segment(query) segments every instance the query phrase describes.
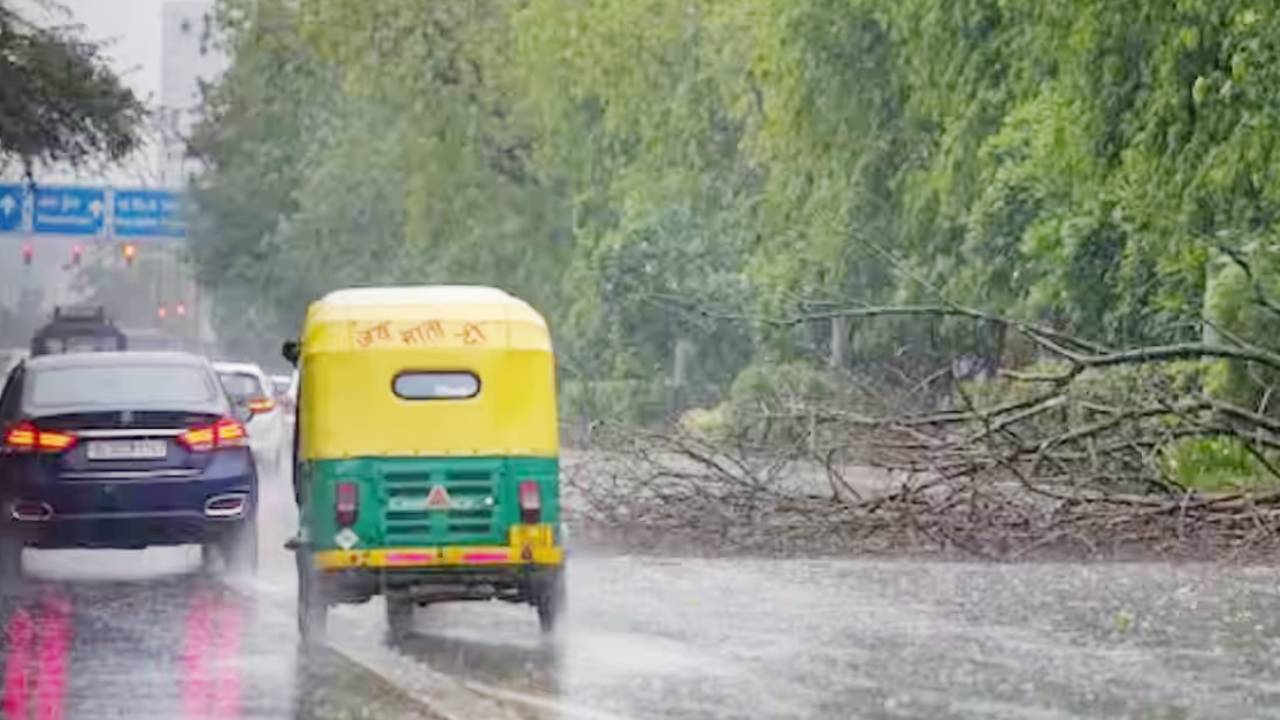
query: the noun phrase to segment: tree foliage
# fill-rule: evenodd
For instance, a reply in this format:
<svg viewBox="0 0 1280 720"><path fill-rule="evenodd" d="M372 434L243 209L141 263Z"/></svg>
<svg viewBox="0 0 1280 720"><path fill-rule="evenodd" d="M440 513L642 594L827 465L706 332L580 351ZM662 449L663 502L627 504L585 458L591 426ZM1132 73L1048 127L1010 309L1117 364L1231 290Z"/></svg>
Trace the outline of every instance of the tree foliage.
<svg viewBox="0 0 1280 720"><path fill-rule="evenodd" d="M144 115L143 106L102 61L98 45L80 39L72 28L37 26L17 12L8 1L0 2L0 162L18 160L29 177L36 163L80 163L97 156L112 161L123 159L139 145L139 128Z"/></svg>
<svg viewBox="0 0 1280 720"><path fill-rule="evenodd" d="M1026 0L464 0L442 3L425 0L222 0L220 26L235 63L206 101L209 114L192 147L211 167L195 188L200 217L195 233L202 279L224 299L224 334L245 339L292 333L306 301L335 286L386 282L481 282L501 285L529 298L552 318L566 370L585 379L644 379L670 374L678 341L696 341L699 378L724 388L752 361L794 359L824 348L826 326L716 321L721 316L772 318L867 303L930 302L999 310L1116 346L1186 340L1200 334L1206 313L1223 329L1269 338L1280 315L1258 309L1277 270L1280 10L1248 0L1072 0L1053 4ZM999 354L1004 341L961 322L853 323L855 358L928 354L941 345Z"/></svg>

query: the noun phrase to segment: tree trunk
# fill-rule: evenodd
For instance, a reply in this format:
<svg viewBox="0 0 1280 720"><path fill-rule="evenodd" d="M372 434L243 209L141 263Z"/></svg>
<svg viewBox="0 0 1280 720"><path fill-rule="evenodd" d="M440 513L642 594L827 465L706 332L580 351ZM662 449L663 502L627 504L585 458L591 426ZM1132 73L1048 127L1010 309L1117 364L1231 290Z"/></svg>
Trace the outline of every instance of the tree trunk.
<svg viewBox="0 0 1280 720"><path fill-rule="evenodd" d="M849 364L849 319L843 316L832 318L831 323L830 354L829 360L831 368L837 370L847 368Z"/></svg>

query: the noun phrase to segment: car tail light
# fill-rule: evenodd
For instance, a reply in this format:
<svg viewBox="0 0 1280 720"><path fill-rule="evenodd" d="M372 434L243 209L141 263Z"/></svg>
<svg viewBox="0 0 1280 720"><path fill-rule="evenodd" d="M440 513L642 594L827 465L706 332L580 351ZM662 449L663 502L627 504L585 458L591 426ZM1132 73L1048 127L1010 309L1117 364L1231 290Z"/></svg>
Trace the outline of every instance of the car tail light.
<svg viewBox="0 0 1280 720"><path fill-rule="evenodd" d="M74 434L63 432L39 429L33 422L24 421L7 427L4 436L4 446L7 451L14 452L29 452L58 453L69 449L76 444L77 438Z"/></svg>
<svg viewBox="0 0 1280 720"><path fill-rule="evenodd" d="M177 441L191 452L206 452L223 448L244 447L247 443L247 434L242 423L232 418L222 418L212 424L191 427L177 437Z"/></svg>
<svg viewBox="0 0 1280 720"><path fill-rule="evenodd" d="M541 521L541 496L539 482L531 480L526 480L519 483L518 498L521 515L521 522L525 524L535 524Z"/></svg>
<svg viewBox="0 0 1280 720"><path fill-rule="evenodd" d="M339 526L348 527L355 524L358 517L359 499L358 484L351 482L341 482L336 486L335 503L335 520Z"/></svg>
<svg viewBox="0 0 1280 720"><path fill-rule="evenodd" d="M248 410L254 414L259 414L269 412L274 409L276 405L273 399L266 397L258 397L250 400L247 405Z"/></svg>

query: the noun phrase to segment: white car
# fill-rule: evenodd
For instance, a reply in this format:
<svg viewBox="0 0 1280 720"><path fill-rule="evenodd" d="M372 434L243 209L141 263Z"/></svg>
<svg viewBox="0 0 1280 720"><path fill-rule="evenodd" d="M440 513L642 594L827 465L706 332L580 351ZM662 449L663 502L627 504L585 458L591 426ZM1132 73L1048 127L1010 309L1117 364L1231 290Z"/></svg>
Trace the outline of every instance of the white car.
<svg viewBox="0 0 1280 720"><path fill-rule="evenodd" d="M292 375L273 374L269 378L272 384L274 393L278 397L286 396L292 384Z"/></svg>
<svg viewBox="0 0 1280 720"><path fill-rule="evenodd" d="M3 373L3 377L0 377L1 382L17 364L29 356L29 351L25 348L12 348L8 349L0 350L0 369Z"/></svg>
<svg viewBox="0 0 1280 720"><path fill-rule="evenodd" d="M292 422L294 412L296 408L295 398L293 394L294 386L294 374L287 375L271 375L270 379L273 385L274 397L284 413L286 422Z"/></svg>
<svg viewBox="0 0 1280 720"><path fill-rule="evenodd" d="M287 395L291 407L291 411L289 417L289 422L296 422L296 413L300 389L300 374L295 370L291 375L290 383L287 391Z"/></svg>
<svg viewBox="0 0 1280 720"><path fill-rule="evenodd" d="M258 365L249 363L214 362L214 366L229 397L234 405L248 413L248 419L245 424L257 466L261 470L272 474L282 468L288 449L286 443L285 413L273 396L273 386L270 380Z"/></svg>

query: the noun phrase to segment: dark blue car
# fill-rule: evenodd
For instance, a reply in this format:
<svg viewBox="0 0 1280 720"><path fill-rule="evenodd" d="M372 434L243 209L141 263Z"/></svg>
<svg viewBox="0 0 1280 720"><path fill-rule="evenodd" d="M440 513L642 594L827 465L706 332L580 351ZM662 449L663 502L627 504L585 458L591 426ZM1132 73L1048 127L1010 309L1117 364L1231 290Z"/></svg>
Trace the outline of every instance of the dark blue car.
<svg viewBox="0 0 1280 720"><path fill-rule="evenodd" d="M208 557L221 556L232 570L252 571L257 565L257 476L242 419L237 417L211 365L204 358L182 353L105 352L42 356L15 366L0 396L0 425L3 429L0 468L0 574L12 576L21 572L21 548L140 548L153 545L202 544Z"/></svg>

